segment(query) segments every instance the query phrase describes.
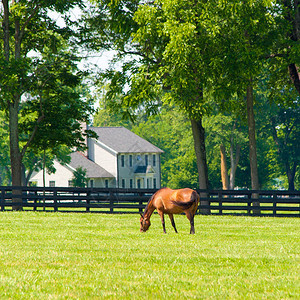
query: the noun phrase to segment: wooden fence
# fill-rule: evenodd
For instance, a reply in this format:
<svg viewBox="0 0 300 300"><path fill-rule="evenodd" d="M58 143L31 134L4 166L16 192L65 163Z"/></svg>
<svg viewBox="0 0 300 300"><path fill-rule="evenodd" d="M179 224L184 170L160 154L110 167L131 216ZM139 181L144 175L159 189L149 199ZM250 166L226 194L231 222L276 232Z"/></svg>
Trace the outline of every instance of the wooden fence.
<svg viewBox="0 0 300 300"><path fill-rule="evenodd" d="M64 212L117 213L141 213L155 189L116 189L94 188L52 188L48 187L44 188L36 187L0 187L1 193L0 203L1 211L10 210L14 207L22 208L24 210ZM201 202L199 206L198 213L209 210L211 214L223 215L228 214L256 216L271 216L300 217L300 192L278 191L279 190L265 191L231 190L230 191L216 190L197 190L202 195Z"/></svg>

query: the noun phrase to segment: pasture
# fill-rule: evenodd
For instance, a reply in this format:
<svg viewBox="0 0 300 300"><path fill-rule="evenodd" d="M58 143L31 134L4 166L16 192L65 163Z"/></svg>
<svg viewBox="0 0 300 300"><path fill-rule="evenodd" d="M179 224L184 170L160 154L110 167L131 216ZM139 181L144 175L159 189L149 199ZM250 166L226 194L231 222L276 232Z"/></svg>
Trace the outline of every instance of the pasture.
<svg viewBox="0 0 300 300"><path fill-rule="evenodd" d="M166 218L167 235L163 235L160 218L157 214L152 216L151 221L152 225L147 233L139 233L139 215L118 215L32 212L1 212L0 217L0 291L1 299L165 299L299 299L300 283L300 218L265 218L222 216L206 216L196 215L195 220L196 235L189 235L190 224L185 216L174 216L179 234L175 234L168 218Z"/></svg>

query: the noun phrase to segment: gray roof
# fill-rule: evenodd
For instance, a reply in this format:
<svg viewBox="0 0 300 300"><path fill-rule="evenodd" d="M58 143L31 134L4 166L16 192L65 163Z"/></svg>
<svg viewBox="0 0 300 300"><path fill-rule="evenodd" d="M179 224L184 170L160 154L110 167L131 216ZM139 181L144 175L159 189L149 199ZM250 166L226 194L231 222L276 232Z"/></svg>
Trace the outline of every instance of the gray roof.
<svg viewBox="0 0 300 300"><path fill-rule="evenodd" d="M162 153L163 151L149 142L135 134L129 130L123 127L91 127L88 129L95 131L98 136L98 141L118 153L139 153L143 152L150 153Z"/></svg>
<svg viewBox="0 0 300 300"><path fill-rule="evenodd" d="M71 155L71 161L69 164L72 168L77 169L75 168L81 167L87 171L86 176L89 178L109 178L114 177L114 176L94 162L89 159L83 154L79 152L73 152Z"/></svg>

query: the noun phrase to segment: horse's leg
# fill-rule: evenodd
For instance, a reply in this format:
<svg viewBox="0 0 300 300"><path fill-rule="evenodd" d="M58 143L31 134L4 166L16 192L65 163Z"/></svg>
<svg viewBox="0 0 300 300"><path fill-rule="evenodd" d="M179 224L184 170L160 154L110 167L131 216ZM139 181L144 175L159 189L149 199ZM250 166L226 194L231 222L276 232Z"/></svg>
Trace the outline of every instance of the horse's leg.
<svg viewBox="0 0 300 300"><path fill-rule="evenodd" d="M173 214L169 214L169 217L172 225L176 233L178 233L175 225Z"/></svg>
<svg viewBox="0 0 300 300"><path fill-rule="evenodd" d="M185 212L187 217L189 220L191 225L190 234L195 234L194 221L194 214L192 212L188 211Z"/></svg>
<svg viewBox="0 0 300 300"><path fill-rule="evenodd" d="M191 226L190 233L191 234L195 234L194 221L194 215L193 215L190 221Z"/></svg>
<svg viewBox="0 0 300 300"><path fill-rule="evenodd" d="M160 215L161 220L163 228L163 232L166 233L165 225L164 214L162 211L158 210L157 210L159 215Z"/></svg>

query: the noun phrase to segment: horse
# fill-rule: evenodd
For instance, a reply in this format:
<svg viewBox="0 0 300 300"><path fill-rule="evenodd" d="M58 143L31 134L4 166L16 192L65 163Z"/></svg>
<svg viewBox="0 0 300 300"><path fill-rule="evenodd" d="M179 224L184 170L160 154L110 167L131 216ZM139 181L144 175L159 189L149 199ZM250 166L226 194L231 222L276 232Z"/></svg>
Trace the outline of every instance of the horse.
<svg viewBox="0 0 300 300"><path fill-rule="evenodd" d="M155 208L160 216L163 228L163 232L166 233L165 223L164 218L164 214L168 214L172 225L176 233L178 233L174 221L173 214L180 214L184 212L190 222L191 226L190 230L190 234L195 234L194 221L194 216L196 212L199 202L200 198L199 194L195 191L189 188L179 189L162 188L152 195L148 202L146 206L143 214L141 214L140 223L140 232L146 232L149 228L151 224L150 222L150 218Z"/></svg>

